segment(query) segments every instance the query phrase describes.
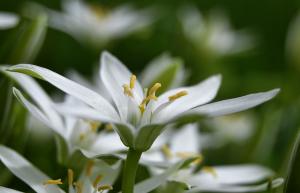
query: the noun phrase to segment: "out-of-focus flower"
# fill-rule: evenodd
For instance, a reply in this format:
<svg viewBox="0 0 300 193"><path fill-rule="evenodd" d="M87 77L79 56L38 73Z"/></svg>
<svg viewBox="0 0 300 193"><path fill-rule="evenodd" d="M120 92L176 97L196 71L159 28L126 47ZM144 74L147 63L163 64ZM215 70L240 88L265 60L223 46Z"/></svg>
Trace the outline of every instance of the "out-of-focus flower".
<svg viewBox="0 0 300 193"><path fill-rule="evenodd" d="M298 51L299 53L300 43L300 15L298 14L295 19L294 19L290 25L288 32L286 43L286 48L287 54L289 58L297 68L299 71L300 69L300 57Z"/></svg>
<svg viewBox="0 0 300 193"><path fill-rule="evenodd" d="M162 132L166 125L191 116L207 116L211 117L234 113L245 110L258 105L271 99L279 93L279 89L275 89L267 92L258 93L232 99L206 104L214 98L222 81L219 75L213 76L198 84L190 87L183 87L170 90L157 97L156 93L162 85L158 82L148 89L143 89L136 77L116 58L105 51L101 57L101 66L100 75L104 85L113 100L113 105L98 93L72 81L54 72L44 68L33 65L23 64L12 66L7 70L27 74L44 80L83 102L87 106L79 105L59 105L56 109L62 113L81 117L86 119L112 123L114 129L120 136L123 143L134 150L145 151L150 148L154 141ZM16 96L24 103L28 103L21 93L15 91Z"/></svg>
<svg viewBox="0 0 300 193"><path fill-rule="evenodd" d="M220 147L229 143L241 143L251 137L255 130L255 122L256 124L255 118L252 114L248 113L238 113L240 114L229 115L215 118L207 121L206 124L212 131L208 133L201 133L201 143L203 148L216 148Z"/></svg>
<svg viewBox="0 0 300 193"><path fill-rule="evenodd" d="M155 167L157 165L161 166L166 163L168 166L176 162L181 159L185 159L189 157L198 157L193 164L186 168L179 170L173 175L169 177L169 181L176 181L185 183L190 189L188 192L210 191L235 192L257 192L267 190L268 188L277 187L284 181L280 178L274 180L271 182L262 184L260 183L267 180L274 176L274 174L270 169L254 164L233 165L227 166L204 166L202 161L203 157L200 152L201 146L201 138L198 132L198 128L196 124L189 124L177 131L172 135L161 135L159 139L165 142L165 144L158 142L162 145L159 151L145 152L142 156L142 161L151 163L150 168L153 173L160 173L163 169ZM255 183L259 183L261 184L253 185Z"/></svg>
<svg viewBox="0 0 300 193"><path fill-rule="evenodd" d="M184 32L186 36L195 47L199 49L200 52L203 52L202 55L206 55L207 57L216 58L239 53L247 50L253 46L253 39L249 35L244 32L239 32L233 30L227 17L221 12L216 10L211 12L208 17L204 17L195 7L189 6L182 10L179 15L183 28Z"/></svg>
<svg viewBox="0 0 300 193"><path fill-rule="evenodd" d="M45 9L49 16L49 25L54 28L60 30L69 34L81 43L85 44L89 43L97 47L105 44L110 41L130 34L146 27L153 22L153 17L150 10L146 9L142 10L137 10L129 5L123 5L112 10L107 10L98 5L87 4L80 0L64 0L62 5L63 9L63 12L59 12L48 9Z"/></svg>
<svg viewBox="0 0 300 193"><path fill-rule="evenodd" d="M0 30L7 29L11 28L17 25L19 21L19 17L15 14L6 12L0 12Z"/></svg>
<svg viewBox="0 0 300 193"><path fill-rule="evenodd" d="M0 146L0 159L5 166L16 176L30 187L37 193L66 193L57 185L67 184L68 188L68 193L80 192L89 193L102 192L106 192L112 189L112 185L117 178L120 172L121 167L121 162L117 162L115 165L111 166L102 161L98 160L92 160L87 163L86 167L79 176L76 182L74 173L72 169L68 169L67 179L61 179L61 178L53 180L35 167L28 161L16 152L13 150L3 146ZM2 187L0 187L0 192L11 193L21 193L18 191Z"/></svg>
<svg viewBox="0 0 300 193"><path fill-rule="evenodd" d="M31 113L34 117L50 128L64 140L68 148L69 156L77 149L83 149L100 154L110 153L126 149L116 133L107 130L104 128L110 128L110 125L103 125L103 129L100 130L102 123L100 122L77 118L69 115L61 115L54 109L55 103L39 85L36 81L29 76L17 73L5 71L6 67L2 66L1 69L4 72L21 86L31 98L35 104L32 103L25 99L18 89L14 89L15 94L22 103ZM67 96L64 102L58 104L65 105L70 105L78 107L86 105L73 97Z"/></svg>

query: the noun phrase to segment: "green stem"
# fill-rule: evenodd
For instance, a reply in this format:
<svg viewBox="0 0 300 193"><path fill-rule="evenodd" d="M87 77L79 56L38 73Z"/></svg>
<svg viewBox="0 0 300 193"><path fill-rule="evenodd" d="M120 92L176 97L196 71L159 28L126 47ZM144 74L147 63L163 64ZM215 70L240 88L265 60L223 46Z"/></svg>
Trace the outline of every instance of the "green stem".
<svg viewBox="0 0 300 193"><path fill-rule="evenodd" d="M142 152L131 149L129 149L127 155L123 170L122 189L122 193L134 193L134 187L137 169L138 167L139 160L141 156Z"/></svg>

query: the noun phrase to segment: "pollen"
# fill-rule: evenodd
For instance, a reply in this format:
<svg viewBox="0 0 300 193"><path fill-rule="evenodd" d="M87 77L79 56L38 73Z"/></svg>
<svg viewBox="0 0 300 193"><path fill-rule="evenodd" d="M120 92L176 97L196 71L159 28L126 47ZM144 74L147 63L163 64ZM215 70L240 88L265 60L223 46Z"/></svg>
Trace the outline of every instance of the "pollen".
<svg viewBox="0 0 300 193"><path fill-rule="evenodd" d="M148 93L148 96L144 98L139 106L139 108L142 114L143 113L144 113L146 107L148 103L152 100L157 100L156 94L157 90L161 87L161 84L159 83L155 83L150 89Z"/></svg>
<svg viewBox="0 0 300 193"><path fill-rule="evenodd" d="M106 124L105 126L105 130L110 131L114 130L113 129L113 125L111 124Z"/></svg>
<svg viewBox="0 0 300 193"><path fill-rule="evenodd" d="M216 178L217 177L217 173L215 169L213 167L209 166L204 166L202 169L202 171L210 174L214 177Z"/></svg>
<svg viewBox="0 0 300 193"><path fill-rule="evenodd" d="M62 179L58 179L56 180L47 180L42 184L47 185L59 185L64 183L60 180Z"/></svg>
<svg viewBox="0 0 300 193"><path fill-rule="evenodd" d="M131 87L126 84L123 85L124 93L124 94L130 97L133 97L133 94L131 89L129 88Z"/></svg>
<svg viewBox="0 0 300 193"><path fill-rule="evenodd" d="M113 187L110 185L101 185L103 186L99 186L98 189L99 192L103 192L105 190L113 190Z"/></svg>
<svg viewBox="0 0 300 193"><path fill-rule="evenodd" d="M135 75L131 75L130 80L130 89L133 89L135 85L136 79L137 79Z"/></svg>
<svg viewBox="0 0 300 193"><path fill-rule="evenodd" d="M93 187L96 188L99 183L103 178L103 176L102 175L98 175L94 181L93 183Z"/></svg>
<svg viewBox="0 0 300 193"><path fill-rule="evenodd" d="M74 173L72 169L68 169L68 185L71 186L72 186L74 178Z"/></svg>
<svg viewBox="0 0 300 193"><path fill-rule="evenodd" d="M93 167L94 167L95 162L91 160L87 163L86 170L86 176L91 176Z"/></svg>
<svg viewBox="0 0 300 193"><path fill-rule="evenodd" d="M169 98L169 102L170 100L171 102L176 100L182 97L187 95L189 93L186 91L181 91L173 95L168 97Z"/></svg>
<svg viewBox="0 0 300 193"><path fill-rule="evenodd" d="M161 148L161 150L164 155L167 159L171 159L173 156L173 154L171 150L167 145L163 145Z"/></svg>
<svg viewBox="0 0 300 193"><path fill-rule="evenodd" d="M96 121L92 121L88 124L90 124L90 127L93 133L94 131L96 133L98 129L101 125L101 123Z"/></svg>

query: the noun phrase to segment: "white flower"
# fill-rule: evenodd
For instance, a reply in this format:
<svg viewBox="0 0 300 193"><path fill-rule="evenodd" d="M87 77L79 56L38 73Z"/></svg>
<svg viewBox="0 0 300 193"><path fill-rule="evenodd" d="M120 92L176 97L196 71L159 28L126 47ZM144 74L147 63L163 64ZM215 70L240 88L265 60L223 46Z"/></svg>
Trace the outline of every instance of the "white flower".
<svg viewBox="0 0 300 193"><path fill-rule="evenodd" d="M36 81L29 76L13 72L9 72L5 71L6 67L2 66L0 70L4 71L6 74L21 86L29 95L35 104L32 103L25 98L18 89L14 88L13 92L21 102L31 113L34 117L50 128L64 140L68 148L68 154L70 155L77 149L83 150L82 149L99 154L105 154L120 151L125 149L117 134L106 130L98 131L98 130L102 123L99 122L82 119L68 115L60 115L55 109L55 104L45 91L40 87ZM72 105L80 107L87 106L80 101L68 95L65 100L61 105ZM111 125L106 125L107 129Z"/></svg>
<svg viewBox="0 0 300 193"><path fill-rule="evenodd" d="M54 28L60 30L69 34L73 37L80 42L84 44L89 43L96 46L102 45L110 41L127 35L141 29L146 27L151 23L153 18L148 10L135 10L132 6L126 5L121 6L109 11L104 10L103 7L95 5L89 5L84 2L80 0L64 0L62 5L63 9L63 12L59 12L47 9L45 9L49 16L49 25Z"/></svg>
<svg viewBox="0 0 300 193"><path fill-rule="evenodd" d="M77 181L75 181L74 173L72 169L68 169L68 179L61 179L61 178L53 180L35 167L23 157L13 150L8 148L1 145L0 148L0 159L5 166L16 176L30 187L34 192L39 193L66 193L57 185L64 184L68 184L68 193L80 192L89 193L107 192L107 190L111 190L113 188L112 185L115 181L120 173L121 167L121 162L117 162L115 165L111 166L102 161L98 160L92 160L87 163L85 168L79 176ZM0 193L21 193L18 191L2 187L0 187Z"/></svg>
<svg viewBox="0 0 300 193"><path fill-rule="evenodd" d="M152 151L146 152L142 155L141 162L151 162L150 167L151 171L156 174L165 170L156 166L163 167L164 163L167 166L175 163L181 159L191 157L198 157L196 164L186 168L179 170L173 175L169 177L169 180L183 182L191 189L187 192L211 191L232 192L254 192L266 190L268 189L268 183L261 184L261 182L266 181L275 175L270 169L258 165L252 164L221 166L202 166L203 157L200 152L202 148L200 144L201 138L198 132L197 124L190 124L185 126L176 132L172 136L168 135L161 135L158 139L161 146L160 151ZM272 182L272 187L274 188L282 184L282 179L278 178ZM202 167L198 169L200 163ZM162 145L161 141L166 143ZM254 183L258 183L258 185L253 185ZM153 144L156 145L157 141Z"/></svg>
<svg viewBox="0 0 300 193"><path fill-rule="evenodd" d="M199 11L194 7L190 6L183 10L181 12L179 16L182 24L184 32L186 36L191 42L193 44L206 54L213 55L217 57L222 56L238 53L249 49L253 44L253 40L246 34L242 32L238 32L233 30L227 17L219 11L212 11L208 18L203 17Z"/></svg>
<svg viewBox="0 0 300 193"><path fill-rule="evenodd" d="M0 12L0 30L4 29L8 29L13 27L17 25L19 21L19 17L15 14L6 12Z"/></svg>
<svg viewBox="0 0 300 193"><path fill-rule="evenodd" d="M79 106L61 105L56 107L61 113L70 114L84 118L105 122L112 123L116 132L120 135L122 142L127 146L140 151L145 151L150 148L154 141L168 124L183 118L194 116L208 116L213 117L242 111L253 107L269 100L275 96L280 90L276 89L266 92L252 94L238 98L221 101L208 104L215 96L221 83L221 78L219 75L213 76L198 84L190 87L183 87L170 90L156 97L156 93L162 85L156 82L150 89L143 89L136 77L116 58L105 51L101 57L101 69L99 73L103 83L107 90L113 100L112 104L98 93L74 82L54 72L44 68L28 64L22 64L10 67L8 70L28 74L44 80L50 83L63 91L87 104L86 106Z"/></svg>

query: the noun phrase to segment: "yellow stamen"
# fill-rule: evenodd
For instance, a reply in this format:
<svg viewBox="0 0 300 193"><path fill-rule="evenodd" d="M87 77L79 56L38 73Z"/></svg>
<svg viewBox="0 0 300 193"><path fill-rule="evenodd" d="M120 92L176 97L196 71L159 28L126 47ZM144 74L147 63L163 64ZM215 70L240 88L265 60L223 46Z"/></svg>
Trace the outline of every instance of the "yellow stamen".
<svg viewBox="0 0 300 193"><path fill-rule="evenodd" d="M71 186L72 186L74 177L74 173L72 169L68 169L68 185Z"/></svg>
<svg viewBox="0 0 300 193"><path fill-rule="evenodd" d="M130 89L133 89L135 85L136 80L136 76L135 75L131 75L130 80Z"/></svg>
<svg viewBox="0 0 300 193"><path fill-rule="evenodd" d="M95 162L91 160L87 163L86 170L86 176L91 176L93 167L95 163Z"/></svg>
<svg viewBox="0 0 300 193"><path fill-rule="evenodd" d="M163 145L161 149L162 153L164 154L167 159L171 159L173 156L173 154L169 147L167 145Z"/></svg>
<svg viewBox="0 0 300 193"><path fill-rule="evenodd" d="M133 97L133 95L132 91L128 85L126 84L123 85L124 93L124 94L130 97Z"/></svg>
<svg viewBox="0 0 300 193"><path fill-rule="evenodd" d="M113 190L113 187L110 185L101 185L103 186L99 186L98 189L99 192L103 192L105 190Z"/></svg>
<svg viewBox="0 0 300 193"><path fill-rule="evenodd" d="M178 152L177 151L176 156L183 159L192 158L194 157L195 159L192 163L196 164L200 164L203 160L203 156L200 154L189 152Z"/></svg>
<svg viewBox="0 0 300 193"><path fill-rule="evenodd" d="M143 100L139 106L140 111L142 112L140 113L144 113L146 106L150 101L151 100L157 100L156 94L157 90L161 87L161 84L159 83L155 83L151 88L148 93L148 96L145 98Z"/></svg>
<svg viewBox="0 0 300 193"><path fill-rule="evenodd" d="M112 124L106 124L105 126L105 130L110 131L114 130L113 129L113 128Z"/></svg>
<svg viewBox="0 0 300 193"><path fill-rule="evenodd" d="M202 171L210 174L214 177L216 178L217 176L216 170L212 167L208 166L204 166L202 169Z"/></svg>
<svg viewBox="0 0 300 193"><path fill-rule="evenodd" d="M99 183L103 178L103 176L102 175L98 175L94 181L93 183L93 187L96 188Z"/></svg>
<svg viewBox="0 0 300 193"><path fill-rule="evenodd" d="M181 91L173 95L168 97L169 98L169 102L170 100L171 102L176 100L177 99L187 95L189 93L186 91Z"/></svg>
<svg viewBox="0 0 300 193"><path fill-rule="evenodd" d="M89 123L92 131L96 133L99 127L100 125L101 127L101 123L96 121L92 121Z"/></svg>
<svg viewBox="0 0 300 193"><path fill-rule="evenodd" d="M83 186L81 182L75 182L74 184L76 187L76 191L77 189L76 193L83 193Z"/></svg>
<svg viewBox="0 0 300 193"><path fill-rule="evenodd" d="M55 180L47 180L42 184L47 185L58 185L63 184L61 180L62 179L59 179Z"/></svg>
<svg viewBox="0 0 300 193"><path fill-rule="evenodd" d="M84 133L80 133L79 137L80 141L83 141L85 137L86 134Z"/></svg>
<svg viewBox="0 0 300 193"><path fill-rule="evenodd" d="M152 87L153 88L150 88L148 97L149 96L153 97L150 99L156 99L156 96L155 95L157 91L161 86L161 84L159 83L155 83Z"/></svg>

